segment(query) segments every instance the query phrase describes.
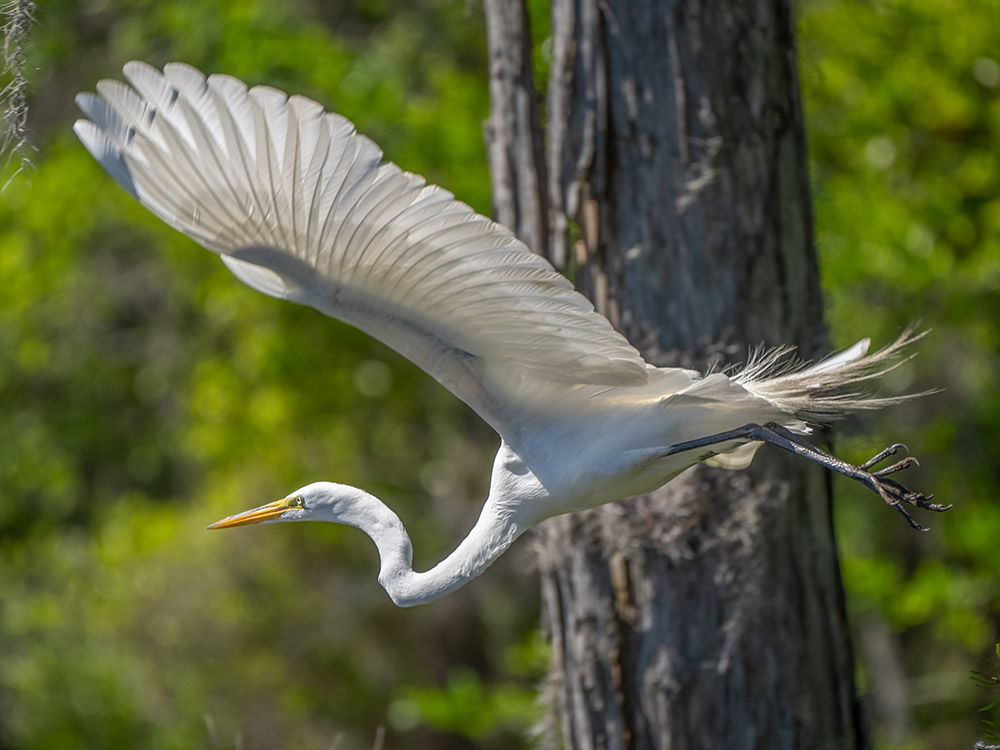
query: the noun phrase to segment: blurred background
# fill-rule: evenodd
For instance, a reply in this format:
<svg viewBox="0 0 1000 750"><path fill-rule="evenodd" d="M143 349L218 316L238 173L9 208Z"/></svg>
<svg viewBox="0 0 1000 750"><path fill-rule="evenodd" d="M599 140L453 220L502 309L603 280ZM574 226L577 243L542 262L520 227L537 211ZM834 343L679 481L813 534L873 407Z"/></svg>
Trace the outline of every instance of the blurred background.
<svg viewBox="0 0 1000 750"><path fill-rule="evenodd" d="M413 537L417 569L435 564L467 533L485 496L496 436L452 396L407 362L356 331L309 310L269 299L236 282L217 259L151 217L105 176L72 135L73 96L137 57L158 66L174 59L312 97L350 118L398 164L443 185L484 214L491 208L482 129L488 110L484 23L480 5L470 0L293 0L279 4L241 0L52 0L40 8L28 49L34 169L13 179L0 198L0 567L0 748L371 748L516 748L537 745L543 711L537 698L546 667L530 534L474 584L430 606L398 611L378 586L376 549L359 531L321 523L206 533L206 524L322 478L367 487L397 510ZM879 748L966 748L985 733L983 707L992 697L969 678L972 670L988 671L1000 630L1000 387L1000 157L1000 3L980 0L804 1L798 5L799 55L829 327L837 347L867 336L883 344L914 318L931 330L916 359L886 380L886 391L945 389L937 394L839 429L836 446L846 459L862 460L884 443L903 439L922 461L910 484L957 506L921 536L848 480L835 480L836 516L862 689ZM546 79L547 3L532 2L539 83Z"/></svg>

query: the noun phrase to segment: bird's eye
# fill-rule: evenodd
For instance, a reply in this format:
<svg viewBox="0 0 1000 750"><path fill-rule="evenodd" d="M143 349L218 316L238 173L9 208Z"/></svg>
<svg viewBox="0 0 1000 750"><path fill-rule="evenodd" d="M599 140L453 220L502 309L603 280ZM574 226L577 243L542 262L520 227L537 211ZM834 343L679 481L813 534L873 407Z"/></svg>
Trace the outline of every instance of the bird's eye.
<svg viewBox="0 0 1000 750"><path fill-rule="evenodd" d="M290 499L289 503L289 507L294 508L304 508L305 504L304 498L300 495L296 495Z"/></svg>

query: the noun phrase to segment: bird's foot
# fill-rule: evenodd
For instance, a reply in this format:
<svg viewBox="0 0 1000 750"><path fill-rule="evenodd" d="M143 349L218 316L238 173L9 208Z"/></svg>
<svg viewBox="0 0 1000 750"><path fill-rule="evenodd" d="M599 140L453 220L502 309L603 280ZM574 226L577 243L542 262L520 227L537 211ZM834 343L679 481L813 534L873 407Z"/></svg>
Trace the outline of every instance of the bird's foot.
<svg viewBox="0 0 1000 750"><path fill-rule="evenodd" d="M904 505L937 512L948 511L953 506L932 503L933 494L927 495L910 491L900 483L885 477L913 466L920 466L916 458L908 456L882 469L869 471L874 467L889 457L895 455L899 449L909 450L904 444L899 443L889 446L856 468L857 472L856 478L879 494L886 503L897 510L907 521L911 527L919 531L929 530L915 522Z"/></svg>

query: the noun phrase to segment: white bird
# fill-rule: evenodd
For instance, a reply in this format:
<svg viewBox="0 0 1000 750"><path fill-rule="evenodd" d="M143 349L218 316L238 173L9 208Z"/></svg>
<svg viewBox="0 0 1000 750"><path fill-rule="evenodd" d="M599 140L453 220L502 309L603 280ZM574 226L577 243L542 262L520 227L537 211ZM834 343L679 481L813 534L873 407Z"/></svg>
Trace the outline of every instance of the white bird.
<svg viewBox="0 0 1000 750"><path fill-rule="evenodd" d="M900 348L920 337L908 329L892 344L868 356L868 339L818 364L789 366L781 351L757 356L736 376L651 366L544 258L532 252L506 228L478 214L444 190L385 161L375 143L355 132L351 122L308 99L221 75L206 76L186 64L172 63L161 72L139 61L123 67L130 84L106 79L76 100L88 120L77 121L74 131L105 170L155 215L217 254L239 280L266 294L311 307L356 326L412 360L471 407L501 435L487 500L475 527L454 552L427 573L412 570L412 542L395 512L361 489L325 482L312 483L276 502L221 520L210 529L279 521L321 520L356 526L373 539L380 556L379 582L398 606L411 606L446 595L481 573L527 529L549 517L651 491L698 462L739 470L747 466L763 442L772 443L862 482L911 520L901 503L936 510L947 509L885 477L915 462L909 457L879 471L869 469L902 446L892 446L861 466L851 466L821 451L799 437L810 432L807 422L822 422L855 410L877 408L902 400L843 393L841 387L876 377L895 365Z"/></svg>

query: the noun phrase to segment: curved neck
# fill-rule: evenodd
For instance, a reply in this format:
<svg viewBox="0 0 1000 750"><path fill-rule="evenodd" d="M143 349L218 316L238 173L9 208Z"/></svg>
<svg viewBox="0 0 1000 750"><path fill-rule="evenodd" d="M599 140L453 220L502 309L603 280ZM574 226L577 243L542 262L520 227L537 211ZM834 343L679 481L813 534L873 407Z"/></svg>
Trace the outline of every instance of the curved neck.
<svg viewBox="0 0 1000 750"><path fill-rule="evenodd" d="M525 529L519 525L510 510L488 498L478 520L468 535L451 554L427 572L417 572L412 569L412 543L403 525L395 513L374 496L359 490L361 496L350 513L337 519L341 523L352 525L365 532L374 541L380 556L380 570L378 580L397 606L406 607L426 603L452 592L480 574L502 554Z"/></svg>

